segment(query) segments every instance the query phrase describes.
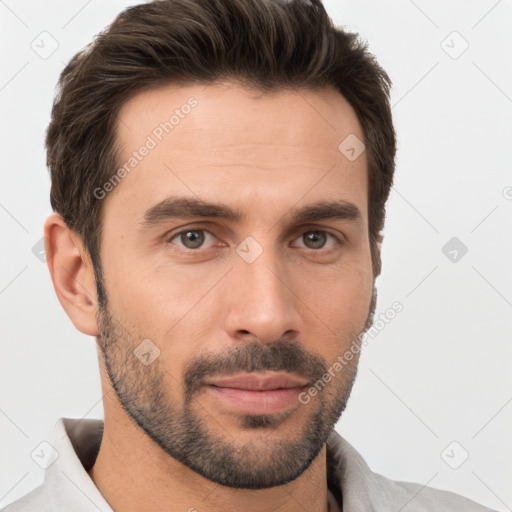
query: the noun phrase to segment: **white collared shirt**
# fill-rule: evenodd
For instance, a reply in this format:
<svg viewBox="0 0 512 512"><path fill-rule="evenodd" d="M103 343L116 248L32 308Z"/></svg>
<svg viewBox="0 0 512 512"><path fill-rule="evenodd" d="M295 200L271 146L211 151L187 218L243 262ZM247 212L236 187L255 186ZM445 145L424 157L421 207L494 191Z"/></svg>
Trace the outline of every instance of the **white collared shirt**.
<svg viewBox="0 0 512 512"><path fill-rule="evenodd" d="M415 483L393 481L371 471L360 454L342 437L334 430L327 443L328 486L344 512L434 512L494 512L489 509L454 493L434 489ZM52 458L56 457L45 469L44 483L25 496L4 508L2 512L109 512L113 510L95 485L87 472L93 465L100 446L103 430L103 420L60 418L55 425L53 447L55 451Z"/></svg>

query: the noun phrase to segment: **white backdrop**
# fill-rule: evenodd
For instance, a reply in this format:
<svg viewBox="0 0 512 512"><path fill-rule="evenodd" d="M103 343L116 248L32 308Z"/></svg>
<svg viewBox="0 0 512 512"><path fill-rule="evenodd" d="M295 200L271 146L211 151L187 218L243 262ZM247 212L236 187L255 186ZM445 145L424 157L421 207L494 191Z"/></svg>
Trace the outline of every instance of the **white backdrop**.
<svg viewBox="0 0 512 512"><path fill-rule="evenodd" d="M390 196L383 249L383 272L377 282L379 295L376 318L398 300L404 308L364 349L357 381L349 405L336 429L362 453L373 470L392 478L454 491L500 511L512 510L512 345L512 179L510 149L512 145L512 6L511 0L453 1L394 0L385 2L327 0L325 6L335 22L361 34L393 80L392 102L399 147L395 185ZM58 417L102 417L102 402L94 339L76 331L55 297L48 271L38 252L44 219L51 213L43 140L56 82L64 64L129 3L123 1L49 0L45 2L2 0L0 4L1 72L0 76L1 162L0 217L1 234L0 301L0 506L6 505L42 482L43 471L29 456L42 440L50 440L54 423Z"/></svg>

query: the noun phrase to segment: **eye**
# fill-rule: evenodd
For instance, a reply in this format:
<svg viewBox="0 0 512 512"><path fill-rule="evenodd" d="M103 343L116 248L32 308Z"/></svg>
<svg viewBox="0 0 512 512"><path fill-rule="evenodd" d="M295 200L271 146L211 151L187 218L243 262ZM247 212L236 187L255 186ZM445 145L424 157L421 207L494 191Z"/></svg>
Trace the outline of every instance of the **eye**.
<svg viewBox="0 0 512 512"><path fill-rule="evenodd" d="M177 233L168 238L168 243L173 243L184 249L189 250L207 249L213 245L213 241L217 238L211 232L205 229L196 228L198 229L187 229ZM305 244L297 246L316 251L324 249L328 251L341 242L336 236L326 231L320 230L311 230L302 233L296 240L304 241ZM329 239L333 240L331 244L326 246Z"/></svg>
<svg viewBox="0 0 512 512"><path fill-rule="evenodd" d="M210 238L213 239L215 238L209 231L201 229L189 229L180 232L172 236L168 241L171 242L176 239L182 244L181 247L192 250L196 249L201 248L206 239ZM179 243L177 245L181 246Z"/></svg>
<svg viewBox="0 0 512 512"><path fill-rule="evenodd" d="M319 230L313 230L302 233L298 238L298 240L304 240L306 248L315 250L322 249L328 249L339 243L339 239L334 235L328 232ZM334 244L328 247L324 247L329 237L334 240Z"/></svg>

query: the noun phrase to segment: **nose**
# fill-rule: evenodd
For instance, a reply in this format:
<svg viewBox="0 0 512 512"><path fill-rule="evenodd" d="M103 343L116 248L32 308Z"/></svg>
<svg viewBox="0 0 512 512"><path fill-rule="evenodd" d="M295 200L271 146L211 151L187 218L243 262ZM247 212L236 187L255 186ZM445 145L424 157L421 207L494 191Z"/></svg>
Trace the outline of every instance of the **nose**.
<svg viewBox="0 0 512 512"><path fill-rule="evenodd" d="M223 295L226 301L223 308L224 314L224 327L231 339L243 340L256 338L263 343L270 343L278 340L299 337L301 320L298 308L300 300L293 292L293 285L290 281L283 264L279 261L274 251L265 249L255 261L249 263L237 255L234 260L234 268L228 273L228 278L224 284Z"/></svg>

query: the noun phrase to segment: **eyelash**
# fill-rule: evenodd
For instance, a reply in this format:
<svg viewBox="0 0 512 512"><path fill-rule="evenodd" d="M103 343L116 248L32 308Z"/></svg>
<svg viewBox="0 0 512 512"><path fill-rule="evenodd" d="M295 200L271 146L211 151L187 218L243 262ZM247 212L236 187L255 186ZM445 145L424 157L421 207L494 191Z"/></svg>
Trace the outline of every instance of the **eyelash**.
<svg viewBox="0 0 512 512"><path fill-rule="evenodd" d="M324 233L332 237L337 243L333 246L329 248L312 249L304 248L307 252L318 254L329 255L333 252L342 244L342 240L340 238L329 231L321 229L315 229L314 228L301 232L299 236L302 236L308 233ZM191 231L200 231L205 232L214 237L216 236L208 229L201 227L190 227L171 234L165 237L168 244L170 243L181 234ZM191 249L184 247L178 246L181 251L185 253L191 253L198 252L205 249L198 248L196 249Z"/></svg>

